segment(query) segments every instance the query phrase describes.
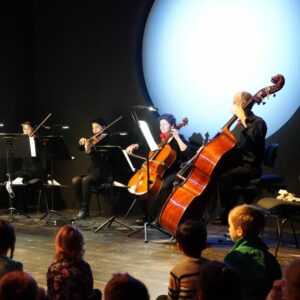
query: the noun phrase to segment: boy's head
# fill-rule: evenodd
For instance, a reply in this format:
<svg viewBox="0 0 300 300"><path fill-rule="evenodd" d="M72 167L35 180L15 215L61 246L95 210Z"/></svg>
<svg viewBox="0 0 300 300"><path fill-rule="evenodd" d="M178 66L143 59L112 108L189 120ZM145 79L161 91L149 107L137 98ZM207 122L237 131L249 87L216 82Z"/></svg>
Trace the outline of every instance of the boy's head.
<svg viewBox="0 0 300 300"><path fill-rule="evenodd" d="M131 276L127 273L115 273L109 281L106 286L104 292L106 300L124 300L129 299L136 300L134 299L143 300L150 300L149 296L148 291L145 285L139 280Z"/></svg>
<svg viewBox="0 0 300 300"><path fill-rule="evenodd" d="M234 207L230 212L228 217L229 229L229 233L232 240L235 241L241 238L241 237L258 236L262 230L264 226L265 222L265 218L263 213L261 209L253 205L244 204Z"/></svg>
<svg viewBox="0 0 300 300"><path fill-rule="evenodd" d="M227 266L223 262L215 261L208 261L203 267L202 272L200 276L199 288L200 288L199 294L199 299L211 300L216 299L229 299L233 300L237 299L241 299L241 284L239 274L234 270Z"/></svg>
<svg viewBox="0 0 300 300"><path fill-rule="evenodd" d="M178 243L179 248L183 251L185 255L192 257L199 257L206 246L207 237L207 233L205 225L201 222L192 220L187 220L181 224L177 227L176 234L176 239Z"/></svg>
<svg viewBox="0 0 300 300"><path fill-rule="evenodd" d="M285 272L286 287L285 288L285 299L300 299L300 259L297 259L293 261L286 267Z"/></svg>

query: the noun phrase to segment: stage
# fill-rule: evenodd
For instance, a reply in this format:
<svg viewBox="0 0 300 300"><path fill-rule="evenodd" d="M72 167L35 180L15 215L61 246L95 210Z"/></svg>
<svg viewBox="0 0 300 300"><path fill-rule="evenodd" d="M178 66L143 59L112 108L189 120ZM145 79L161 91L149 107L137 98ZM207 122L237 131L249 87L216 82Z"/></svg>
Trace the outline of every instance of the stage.
<svg viewBox="0 0 300 300"><path fill-rule="evenodd" d="M172 240L155 229L148 229L148 242L144 243L144 230L129 237L127 235L132 231L113 221L111 228L105 227L95 233L94 230L100 226L108 218L100 217L92 217L87 220L79 221L74 224L80 227L84 235L85 241L85 259L91 266L94 277L94 286L103 290L107 281L111 278L111 274L117 272L127 272L143 281L148 288L152 300L159 295L167 293L167 283L169 272L174 265L183 257ZM43 221L39 220L34 212L29 219L20 215L14 215L13 220L17 238L14 258L23 263L24 270L34 276L40 285L46 287L46 274L48 266L53 262L55 253L54 246L54 240L57 230L66 222L70 220L75 211L69 210L61 211L63 219L53 215L47 224ZM225 235L227 231L227 226L220 226L209 224L207 228L208 232L208 247L202 254L209 259L222 260L233 244ZM282 267L295 258L300 258L300 250L295 248L293 237L289 232L290 228L287 226L278 254L278 259ZM266 230L263 238L273 254L276 243L275 227L269 226ZM132 217L123 221L121 217L117 219L131 226L135 218ZM0 217L7 220L9 215L4 215Z"/></svg>

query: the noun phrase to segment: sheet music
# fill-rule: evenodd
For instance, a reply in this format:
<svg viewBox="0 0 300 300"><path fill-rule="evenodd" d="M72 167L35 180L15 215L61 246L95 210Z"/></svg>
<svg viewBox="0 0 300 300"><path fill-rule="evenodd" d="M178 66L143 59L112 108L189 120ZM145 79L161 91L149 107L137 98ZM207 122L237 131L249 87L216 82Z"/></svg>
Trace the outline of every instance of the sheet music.
<svg viewBox="0 0 300 300"><path fill-rule="evenodd" d="M30 149L31 157L36 157L36 149L34 137L29 137L29 138Z"/></svg>
<svg viewBox="0 0 300 300"><path fill-rule="evenodd" d="M135 169L125 149L124 151L122 148L122 151L130 167L132 172L136 171L135 170Z"/></svg>
<svg viewBox="0 0 300 300"><path fill-rule="evenodd" d="M144 136L151 151L155 151L155 150L159 149L151 133L147 123L145 121L141 120L138 121L141 130Z"/></svg>

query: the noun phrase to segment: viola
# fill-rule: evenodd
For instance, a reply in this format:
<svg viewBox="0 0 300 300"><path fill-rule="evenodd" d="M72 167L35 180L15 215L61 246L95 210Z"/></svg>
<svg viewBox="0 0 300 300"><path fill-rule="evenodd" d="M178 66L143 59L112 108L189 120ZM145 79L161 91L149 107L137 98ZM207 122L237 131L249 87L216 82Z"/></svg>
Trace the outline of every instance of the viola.
<svg viewBox="0 0 300 300"><path fill-rule="evenodd" d="M173 164L176 159L176 152L170 147L169 143L172 137L172 132L170 132L159 145L159 150L151 151L148 156L149 164L149 171L148 173L147 162L143 163L142 167L133 175L128 184L128 189L130 193L140 196L140 199L144 200L150 198L155 198L158 194L161 188L162 184L162 179L163 175L168 168ZM181 123L177 124L174 128L179 129L188 124L188 119L184 118ZM147 178L149 173L149 179ZM149 187L147 186L149 181Z"/></svg>
<svg viewBox="0 0 300 300"><path fill-rule="evenodd" d="M231 126L238 118L234 115L231 119L216 136L200 149L191 161L181 170L179 175L184 181L174 189L162 209L159 219L160 225L174 235L178 225L187 219L203 219L204 210L211 194L215 188L212 183L215 178L216 170L220 163L221 158L236 145L237 141L233 134L229 130ZM285 82L284 77L279 74L271 78L271 81L274 85L263 88L256 93L249 102L245 104L244 108L250 105L254 102L258 104L265 103L265 97L276 92L282 88ZM189 175L185 178L181 176L186 170L190 170Z"/></svg>

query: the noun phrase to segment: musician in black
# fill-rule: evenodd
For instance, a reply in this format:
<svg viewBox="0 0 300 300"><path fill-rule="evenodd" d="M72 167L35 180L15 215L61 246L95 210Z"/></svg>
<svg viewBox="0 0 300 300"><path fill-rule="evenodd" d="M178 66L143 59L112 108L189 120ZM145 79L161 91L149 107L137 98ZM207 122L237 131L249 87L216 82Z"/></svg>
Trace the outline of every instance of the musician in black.
<svg viewBox="0 0 300 300"><path fill-rule="evenodd" d="M102 132L106 125L105 121L101 118L96 119L92 120L91 125L92 133L94 134L93 138L89 139L82 137L79 141L79 149L85 152L85 154L89 155L91 163L87 173L77 176L72 179L72 184L77 199L79 203L79 211L75 218L77 219L81 219L89 217L89 208L91 196L92 188L97 186L107 181L106 167L104 166L104 162L97 150L97 145L107 143L108 137L107 133L98 134Z"/></svg>
<svg viewBox="0 0 300 300"><path fill-rule="evenodd" d="M163 175L163 182L158 197L155 199L149 199L145 201L140 201L144 215L142 220L137 220L136 223L139 224L143 224L143 222L147 221L148 217L147 203L149 200L152 204L153 208L152 207L154 217L158 217L159 214L168 197L171 193L175 182L180 180L177 176L177 172L179 171L181 164L189 159L191 155L191 148L189 144L185 139L183 135L179 134L178 129L176 129L176 118L171 114L162 114L158 119L160 131L160 137L163 143L167 138L169 140L167 142L176 153L176 158L172 165L167 169ZM134 150L139 148L139 144L133 144L128 146L126 150L130 155ZM154 219L150 215L150 220Z"/></svg>
<svg viewBox="0 0 300 300"><path fill-rule="evenodd" d="M265 138L267 130L267 125L263 119L255 115L252 111L252 107L255 101L252 101L252 95L247 92L241 92L234 95L232 111L239 119L238 124L233 133L237 136L237 143L233 150L230 153L229 159L226 163L227 167L222 173L219 179L220 202L224 210L218 219L224 224L227 224L227 219L229 211L237 204L238 198L238 194L235 188L238 186L246 186L251 180L260 176L262 171L261 167L263 160L265 145ZM252 103L244 109L246 103Z"/></svg>
<svg viewBox="0 0 300 300"><path fill-rule="evenodd" d="M17 178L18 177L22 178L22 182L24 183L28 183L32 180L35 179L39 179L43 180L45 179L44 164L45 166L44 156L44 152L42 148L42 147L37 139L30 121L26 121L21 124L22 128L23 134L35 138L36 156L37 157L28 157L22 158L22 165L21 169L13 173L13 179Z"/></svg>
<svg viewBox="0 0 300 300"><path fill-rule="evenodd" d="M30 138L34 138L34 142L36 154L35 158L31 156L21 158L21 168L13 172L11 178L14 185L16 186L24 184L24 186L22 186L22 190L18 189L17 193L19 194L19 197L15 197L21 200L15 205L23 211L27 213L27 205L31 198L35 196L35 190L41 190L44 182L46 178L46 161L44 147L40 143L37 137L33 127L30 121L26 121L21 124L23 134Z"/></svg>

